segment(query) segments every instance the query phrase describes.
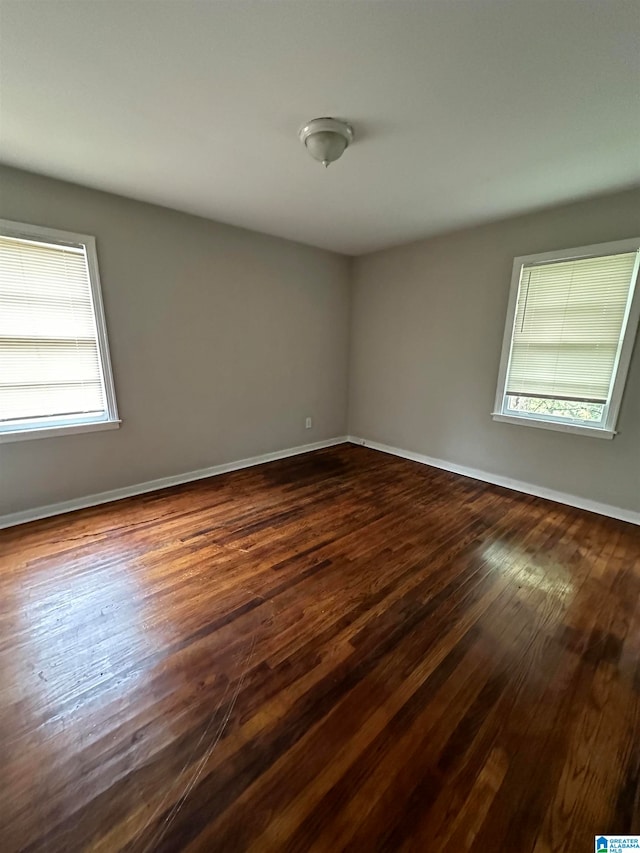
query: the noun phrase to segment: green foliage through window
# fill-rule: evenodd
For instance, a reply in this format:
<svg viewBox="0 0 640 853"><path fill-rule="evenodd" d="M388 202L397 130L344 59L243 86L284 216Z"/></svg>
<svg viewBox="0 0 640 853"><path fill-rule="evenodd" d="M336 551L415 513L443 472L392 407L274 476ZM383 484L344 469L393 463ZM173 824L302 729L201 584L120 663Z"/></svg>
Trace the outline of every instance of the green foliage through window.
<svg viewBox="0 0 640 853"><path fill-rule="evenodd" d="M506 412L510 412L537 415L573 421L577 420L595 423L601 422L604 410L604 404L582 401L573 401L521 396L507 396Z"/></svg>

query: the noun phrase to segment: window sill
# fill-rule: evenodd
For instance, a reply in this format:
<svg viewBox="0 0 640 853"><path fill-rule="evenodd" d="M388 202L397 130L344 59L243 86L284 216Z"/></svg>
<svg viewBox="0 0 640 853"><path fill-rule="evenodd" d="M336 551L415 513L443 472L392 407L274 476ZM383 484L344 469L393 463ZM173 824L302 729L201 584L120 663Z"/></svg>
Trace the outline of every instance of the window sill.
<svg viewBox="0 0 640 853"><path fill-rule="evenodd" d="M39 428L23 429L12 431L0 432L0 443L14 442L82 433L118 429L121 423L121 420L112 420L89 423L71 424Z"/></svg>
<svg viewBox="0 0 640 853"><path fill-rule="evenodd" d="M600 427L594 427L583 425L537 420L530 418L512 416L499 413L492 413L493 420L496 421L537 428L541 428L560 432L576 434L605 439L612 440L617 433L613 430L607 429Z"/></svg>

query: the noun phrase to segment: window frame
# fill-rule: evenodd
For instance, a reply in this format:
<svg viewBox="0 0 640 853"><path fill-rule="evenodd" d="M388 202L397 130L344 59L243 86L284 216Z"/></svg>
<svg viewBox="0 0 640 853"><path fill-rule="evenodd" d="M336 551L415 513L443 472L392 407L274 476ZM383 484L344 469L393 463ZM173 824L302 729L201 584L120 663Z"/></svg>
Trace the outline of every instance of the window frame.
<svg viewBox="0 0 640 853"><path fill-rule="evenodd" d="M640 319L640 288L637 283L640 264L640 238L627 239L516 257L513 263L511 282L502 347L496 394L492 417L495 421L609 439L613 439L616 434L616 427ZM506 385L510 364L515 319L523 267L529 263L541 264L618 254L631 251L637 251L630 287L632 296L628 300L608 399L604 407L602 420L598 426L582 421L561 421L551 416L547 419L528 413L519 414L505 413L506 401Z"/></svg>
<svg viewBox="0 0 640 853"><path fill-rule="evenodd" d="M85 417L81 415L63 416L44 416L32 420L29 425L17 421L11 424L0 425L0 443L112 429L119 428L121 421L118 414L99 274L95 236L88 235L36 225L0 219L0 236L84 249L89 279L92 304L106 409L103 415Z"/></svg>

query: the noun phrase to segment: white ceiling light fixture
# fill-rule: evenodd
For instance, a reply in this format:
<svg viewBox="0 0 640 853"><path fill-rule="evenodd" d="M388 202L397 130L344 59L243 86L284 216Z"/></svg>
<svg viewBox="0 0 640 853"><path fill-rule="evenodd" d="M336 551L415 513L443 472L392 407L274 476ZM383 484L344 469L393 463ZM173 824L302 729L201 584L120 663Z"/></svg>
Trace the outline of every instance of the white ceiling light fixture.
<svg viewBox="0 0 640 853"><path fill-rule="evenodd" d="M353 140L353 128L346 122L330 117L323 117L311 120L300 128L298 135L301 141L305 146L313 158L322 163L326 168L331 163L340 158L343 153Z"/></svg>

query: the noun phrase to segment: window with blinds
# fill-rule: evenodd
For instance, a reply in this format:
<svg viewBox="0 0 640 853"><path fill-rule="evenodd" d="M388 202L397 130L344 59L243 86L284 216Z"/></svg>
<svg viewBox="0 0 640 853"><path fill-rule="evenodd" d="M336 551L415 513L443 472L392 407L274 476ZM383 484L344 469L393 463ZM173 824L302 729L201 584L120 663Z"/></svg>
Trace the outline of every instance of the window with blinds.
<svg viewBox="0 0 640 853"><path fill-rule="evenodd" d="M93 238L4 222L0 230L0 436L117 421L100 294Z"/></svg>
<svg viewBox="0 0 640 853"><path fill-rule="evenodd" d="M638 267L638 241L622 241L616 244L515 259L512 291L494 417L537 421L545 425L583 427L600 430L612 437L637 327L638 301L634 299Z"/></svg>

